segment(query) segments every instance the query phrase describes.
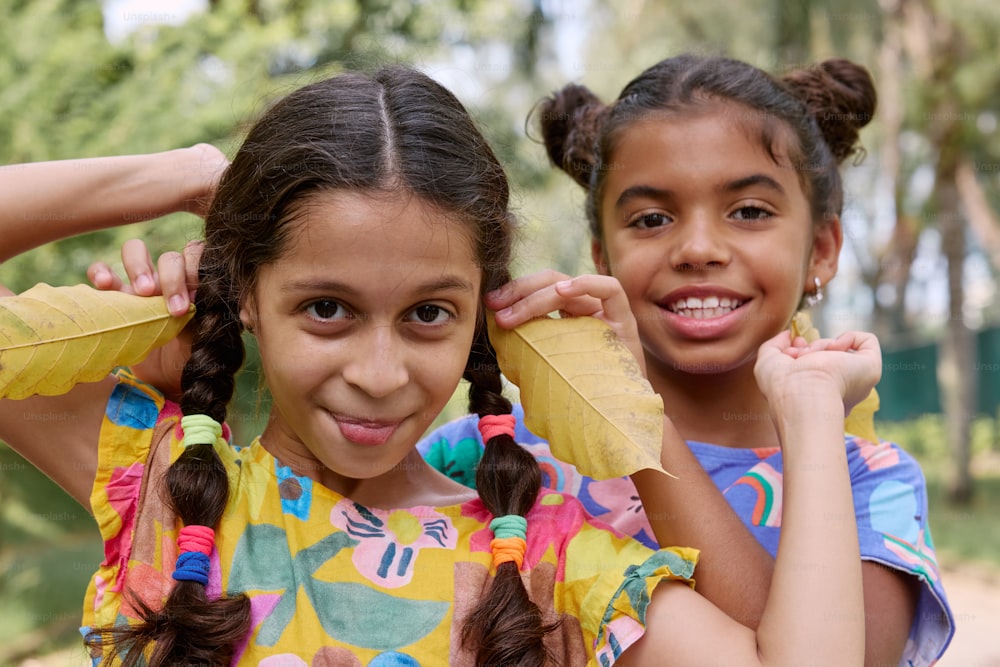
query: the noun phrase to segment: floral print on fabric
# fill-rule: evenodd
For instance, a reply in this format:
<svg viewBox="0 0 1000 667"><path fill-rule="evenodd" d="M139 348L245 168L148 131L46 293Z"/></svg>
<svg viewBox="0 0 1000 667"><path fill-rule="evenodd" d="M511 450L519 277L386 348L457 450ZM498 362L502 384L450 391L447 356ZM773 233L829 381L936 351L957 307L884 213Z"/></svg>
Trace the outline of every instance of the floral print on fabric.
<svg viewBox="0 0 1000 667"><path fill-rule="evenodd" d="M372 582L387 588L397 588L409 584L414 574L414 564L421 550L425 548L437 548L454 549L457 532L447 517L428 507L417 507L390 511L366 508L344 498L331 511L331 523L359 542L353 553L353 562L360 572Z"/></svg>

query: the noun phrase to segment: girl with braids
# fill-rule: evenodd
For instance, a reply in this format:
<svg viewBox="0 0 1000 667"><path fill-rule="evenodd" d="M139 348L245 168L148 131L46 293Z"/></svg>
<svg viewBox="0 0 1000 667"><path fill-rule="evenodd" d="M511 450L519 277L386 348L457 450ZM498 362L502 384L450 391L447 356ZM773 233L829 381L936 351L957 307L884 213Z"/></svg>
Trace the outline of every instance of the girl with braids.
<svg viewBox="0 0 1000 667"><path fill-rule="evenodd" d="M789 459L810 461L788 476L786 539L767 604L768 619L755 632L731 619L692 590L696 551L679 546L656 551L589 518L574 498L541 488L538 462L513 441L514 426L485 324L484 296L506 285L513 229L505 173L460 103L437 83L414 71L394 66L368 75L350 73L308 85L282 99L255 125L225 173L206 219L190 356L183 368L178 404L124 370L100 383L81 384L63 396L0 401L0 436L57 480L86 477L65 485L96 516L107 554L87 593L84 633L96 664L157 665L364 665L799 664L825 656L833 665L859 664L864 646L860 578L853 520L809 521L820 502L834 518L850 510L850 492L843 452L825 445L840 433L834 420L809 426L816 438L789 437ZM770 392L808 376L813 406L852 405L868 393L880 374L879 346L869 334L805 345L780 334L765 344L758 366L761 387ZM486 445L474 492L427 466L415 445L464 376L470 383L470 403ZM238 446L224 424L246 332L256 339L273 406L261 436ZM582 276L561 287L569 311L594 303L638 355L636 325L619 282L606 276ZM801 399L784 395L772 409L791 436L801 436L801 423L783 418ZM153 357L145 362L168 372L172 365ZM73 419L34 418L57 410Z"/></svg>
<svg viewBox="0 0 1000 667"><path fill-rule="evenodd" d="M620 280L636 318L649 379L682 438L664 440L663 465L681 478L650 492L647 473L598 483L553 457L546 443L519 424L516 439L544 463L546 485L577 496L591 514L650 545L688 544L701 550L697 590L735 619L758 628L774 576L780 534L788 525L788 468L781 431L768 416L775 400L753 372L761 344L787 328L797 310L821 299L823 287L834 277L842 243L840 163L857 151L858 132L874 114L877 93L865 68L844 60L832 60L776 78L742 61L685 55L658 62L628 84L614 103L606 106L586 87L572 83L541 103L536 113L550 160L585 189L593 259L598 272ZM943 590L927 522L926 487L919 465L896 444L849 436L842 439L849 461L862 563L866 617L866 665L928 665L940 658L954 631L953 618ZM487 299L501 326L510 327L555 309L596 313L599 303L567 305L559 274L544 273L520 279ZM434 466L465 482L479 457L478 436L464 418L440 428L418 446ZM815 409L807 408L802 418L815 419Z"/></svg>

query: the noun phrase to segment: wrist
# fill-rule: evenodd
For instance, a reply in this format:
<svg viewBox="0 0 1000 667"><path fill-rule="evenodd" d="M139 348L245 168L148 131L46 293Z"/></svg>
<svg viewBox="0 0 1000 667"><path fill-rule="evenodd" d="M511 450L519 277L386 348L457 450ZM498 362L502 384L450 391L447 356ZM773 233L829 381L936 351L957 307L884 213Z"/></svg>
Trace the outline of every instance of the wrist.
<svg viewBox="0 0 1000 667"><path fill-rule="evenodd" d="M169 161L163 172L171 175L170 179L177 187L174 209L204 216L213 197L218 180L227 163L220 151L209 144L201 143L163 153Z"/></svg>
<svg viewBox="0 0 1000 667"><path fill-rule="evenodd" d="M777 422L785 422L794 423L800 421L805 421L814 424L830 422L841 427L846 416L843 401L838 392L827 392L811 391L807 388L803 388L797 393L785 393L773 399L769 399L768 404L771 418Z"/></svg>

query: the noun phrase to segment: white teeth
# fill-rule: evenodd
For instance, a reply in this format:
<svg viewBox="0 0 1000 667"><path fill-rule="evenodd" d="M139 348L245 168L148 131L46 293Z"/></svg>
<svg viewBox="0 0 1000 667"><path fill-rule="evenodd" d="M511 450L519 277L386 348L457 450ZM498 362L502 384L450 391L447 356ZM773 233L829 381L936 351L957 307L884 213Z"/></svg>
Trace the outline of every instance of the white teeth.
<svg viewBox="0 0 1000 667"><path fill-rule="evenodd" d="M727 297L709 296L704 298L690 297L680 299L669 306L669 310L677 314L694 319L708 319L724 315L742 305L741 301Z"/></svg>

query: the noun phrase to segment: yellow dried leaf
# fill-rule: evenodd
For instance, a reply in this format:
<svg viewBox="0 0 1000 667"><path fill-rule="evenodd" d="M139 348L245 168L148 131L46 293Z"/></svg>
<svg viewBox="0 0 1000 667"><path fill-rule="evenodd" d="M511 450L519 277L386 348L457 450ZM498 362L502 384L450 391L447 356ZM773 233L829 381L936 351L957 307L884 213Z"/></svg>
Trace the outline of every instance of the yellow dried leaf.
<svg viewBox="0 0 1000 667"><path fill-rule="evenodd" d="M880 406L880 400L877 391L873 388L865 399L853 407L845 420L844 429L846 433L860 437L873 443L879 442L874 426L874 415Z"/></svg>
<svg viewBox="0 0 1000 667"><path fill-rule="evenodd" d="M512 330L503 330L489 317L491 339L504 375L519 387L527 428L548 441L553 454L561 460L573 463L581 473L598 480L619 477L649 468L665 472L660 464L663 430L663 403L643 375L635 359L607 324L595 318L577 317L560 319L544 318L533 320Z"/></svg>
<svg viewBox="0 0 1000 667"><path fill-rule="evenodd" d="M873 443L879 442L874 426L874 415L881 405L877 390L873 387L868 396L861 402L854 406L845 419L844 429L846 433L861 437ZM792 319L790 329L793 337L803 337L808 343L820 338L820 334L813 324L808 314L804 312L798 312Z"/></svg>
<svg viewBox="0 0 1000 667"><path fill-rule="evenodd" d="M41 283L17 296L0 299L0 397L18 399L37 394L54 395L65 393L77 383L99 381L118 365L129 365L140 361L152 350L175 337L191 317L194 308L184 317L171 317L161 297L141 297L118 292L100 291L85 285L54 287Z"/></svg>

